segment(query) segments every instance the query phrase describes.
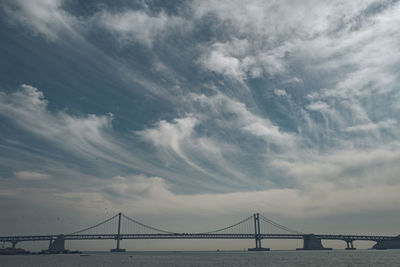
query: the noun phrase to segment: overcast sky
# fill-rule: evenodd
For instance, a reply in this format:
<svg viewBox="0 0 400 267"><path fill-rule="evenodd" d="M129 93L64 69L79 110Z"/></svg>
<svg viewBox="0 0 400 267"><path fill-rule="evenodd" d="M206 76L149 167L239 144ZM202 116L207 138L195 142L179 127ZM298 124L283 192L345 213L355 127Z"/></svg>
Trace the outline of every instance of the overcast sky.
<svg viewBox="0 0 400 267"><path fill-rule="evenodd" d="M132 217L158 227L180 232L200 231L232 223L257 211L285 225L303 232L399 234L400 216L400 86L400 2L391 0L229 1L155 1L1 0L0 8L0 234L39 234L74 231L109 217L120 211ZM190 242L177 241L174 248L189 248ZM192 248L207 248L208 242L199 243ZM152 248L169 248L152 243L145 242ZM241 241L236 248L251 246Z"/></svg>

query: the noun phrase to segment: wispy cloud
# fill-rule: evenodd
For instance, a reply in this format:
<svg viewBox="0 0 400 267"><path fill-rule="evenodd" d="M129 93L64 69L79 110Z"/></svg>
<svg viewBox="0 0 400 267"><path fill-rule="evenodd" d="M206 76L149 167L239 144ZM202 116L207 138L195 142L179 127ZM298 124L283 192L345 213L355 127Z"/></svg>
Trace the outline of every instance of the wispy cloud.
<svg viewBox="0 0 400 267"><path fill-rule="evenodd" d="M41 35L50 40L54 40L58 39L60 33L67 31L72 31L73 25L77 23L76 18L72 16L62 8L64 0L42 0L26 1L20 0L12 1L6 0L0 5L9 17L9 22L14 23L21 24L30 29L33 33Z"/></svg>
<svg viewBox="0 0 400 267"><path fill-rule="evenodd" d="M52 177L50 175L34 171L19 171L14 173L15 177L20 180L33 181L37 181L46 180Z"/></svg>
<svg viewBox="0 0 400 267"><path fill-rule="evenodd" d="M175 29L178 27L183 29L184 23L182 18L170 16L162 12L155 15L151 15L142 10L126 10L122 12L114 13L104 10L95 15L91 20L94 25L102 27L111 33L114 34L121 43L138 42L146 45L151 46L154 40L167 32Z"/></svg>
<svg viewBox="0 0 400 267"><path fill-rule="evenodd" d="M387 120L381 122L375 123L370 123L358 125L351 126L344 129L345 131L352 132L373 131L381 129L386 129L384 128L390 129L396 126L397 122L397 121L391 119L387 119Z"/></svg>
<svg viewBox="0 0 400 267"><path fill-rule="evenodd" d="M266 142L289 145L295 143L296 136L291 133L287 133L280 130L278 126L273 124L266 116L262 116L255 114L248 109L245 104L239 101L222 94L218 94L214 96L208 97L204 95L198 95L192 94L191 98L202 105L210 108L209 111L213 111L210 117L219 117L226 113L233 115L232 119L228 121L219 120L220 126L225 127L229 125L232 129L238 129L251 134L255 136L265 138Z"/></svg>
<svg viewBox="0 0 400 267"><path fill-rule="evenodd" d="M157 170L155 166L149 167L149 165L124 148L121 141L113 130L112 126L113 114L99 115L92 114L81 116L74 116L63 111L53 112L48 109L48 102L44 97L43 93L33 86L27 85L22 85L20 89L8 94L4 93L0 93L0 115L12 124L34 136L46 144L50 144L60 150L62 155L67 154L81 161L88 162L93 166L98 166L103 164L113 166L111 170L119 166L124 166L132 170L139 168L143 171L152 169ZM107 172L107 168L103 167L95 171L102 173Z"/></svg>
<svg viewBox="0 0 400 267"><path fill-rule="evenodd" d="M100 116L90 115L82 118L71 116L63 112L52 113L47 110L47 101L44 97L43 93L34 87L27 85L22 85L20 90L10 94L0 93L0 111L2 116L10 119L16 124L30 132L58 144L66 149L71 149L83 153L90 152L90 147L95 148L92 144L102 144L104 147L112 145L106 140L103 130L111 128L112 114Z"/></svg>
<svg viewBox="0 0 400 267"><path fill-rule="evenodd" d="M258 40L248 39L237 39L233 36L233 40L223 43L217 42L209 46L203 48L204 51L199 61L202 66L211 71L234 78L240 81L248 78L256 78L266 73L272 76L276 74L281 74L286 72L286 68L284 58L286 53L290 52L291 49L290 44L284 44L278 47L272 49L259 46ZM253 43L252 44L252 40L257 42Z"/></svg>

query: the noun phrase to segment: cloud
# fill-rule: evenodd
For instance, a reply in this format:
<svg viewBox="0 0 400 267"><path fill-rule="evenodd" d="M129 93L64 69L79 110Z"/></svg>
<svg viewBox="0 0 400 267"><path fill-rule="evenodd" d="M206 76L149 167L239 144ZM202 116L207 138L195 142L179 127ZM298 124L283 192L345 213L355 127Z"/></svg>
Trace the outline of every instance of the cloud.
<svg viewBox="0 0 400 267"><path fill-rule="evenodd" d="M329 183L336 188L345 188L350 189L354 188L384 185L397 184L397 171L399 168L397 163L400 158L400 154L398 151L398 143L393 143L389 146L363 150L361 149L339 149L333 150L328 153L320 153L314 152L309 154L305 153L301 153L295 161L291 160L277 159L272 162L275 166L281 169L297 180L299 185L305 188L312 184L325 183Z"/></svg>
<svg viewBox="0 0 400 267"><path fill-rule="evenodd" d="M255 63L255 59L251 56L247 56L247 52L249 45L248 40L243 40L235 39L231 42L221 43L217 42L211 45L211 47L207 47L204 49L209 50L204 52L199 61L202 66L211 71L212 71L241 80L245 79L250 66Z"/></svg>
<svg viewBox="0 0 400 267"><path fill-rule="evenodd" d="M96 165L95 159L101 159L107 162L132 167L140 163L145 169L147 165L123 148L114 136L112 126L113 114L99 115L91 114L83 116L74 116L62 111L52 112L47 109L48 102L44 97L43 93L33 86L27 85L22 85L20 89L8 94L0 92L0 116L7 119L11 124L20 128L38 138L44 142L48 142L70 156L76 157L82 160L88 160Z"/></svg>
<svg viewBox="0 0 400 267"><path fill-rule="evenodd" d="M6 0L1 6L8 16L10 22L20 24L30 29L33 33L42 35L43 36L50 40L57 40L61 31L72 31L73 25L77 22L75 18L65 11L62 7L64 3L64 0L34 0L30 1L18 0Z"/></svg>
<svg viewBox="0 0 400 267"><path fill-rule="evenodd" d="M221 214L227 214L248 213L252 211L257 211L267 214L282 214L301 217L308 216L319 216L345 214L351 213L355 210L362 211L370 211L394 210L400 202L397 196L398 185L365 186L356 188L338 188L329 182L321 182L308 185L308 189L278 189L209 194L194 194L188 195L171 192L168 185L164 179L157 177L132 176L128 177L115 177L99 187L104 193L87 193L83 191L58 193L57 198L74 200L79 199L83 202L93 203L96 209L96 203L118 202L121 208L125 207L135 214L157 214L162 211L171 214L190 214L194 213ZM98 201L88 201L92 198ZM130 204L122 204L128 202Z"/></svg>
<svg viewBox="0 0 400 267"><path fill-rule="evenodd" d="M262 137L266 142L279 144L282 145L292 145L296 142L296 138L293 134L281 131L278 126L273 124L266 116L262 116L255 114L249 110L246 104L222 94L222 92L210 97L203 95L192 94L191 97L194 102L199 102L201 105L209 107L208 111L213 112L208 116L219 117L223 114L229 113L234 115L229 121L219 120L221 127L232 127L232 129L238 129L258 137Z"/></svg>
<svg viewBox="0 0 400 267"><path fill-rule="evenodd" d="M146 45L151 46L153 41L160 36L165 34L165 32L188 27L188 23L184 23L182 18L178 17L170 16L163 12L161 12L155 15L151 15L144 10L138 10L126 9L120 12L113 12L104 8L90 16L77 16L65 9L65 6L68 1L62 0L34 0L30 1L18 0L5 0L5 2L0 6L8 16L9 23L19 24L29 29L35 34L41 35L51 41L59 40L62 35L66 33L71 33L85 37L86 34L100 27L112 33L120 42L125 43L136 41Z"/></svg>
<svg viewBox="0 0 400 267"><path fill-rule="evenodd" d="M50 175L39 172L33 171L19 171L14 173L15 177L20 180L33 181L37 181L46 180L52 177Z"/></svg>
<svg viewBox="0 0 400 267"><path fill-rule="evenodd" d="M205 173L208 173L192 161L186 154L183 148L186 142L191 142L191 136L198 121L197 119L189 115L188 117L175 119L170 123L164 120L160 121L156 124L154 128L146 129L136 132L141 138L152 143L154 145L162 149L169 155L169 151L173 152L191 166Z"/></svg>
<svg viewBox="0 0 400 267"><path fill-rule="evenodd" d="M304 134L324 139L320 143L345 143L349 136L340 136L339 129L356 129L357 125L367 125L375 121L385 121L392 118L391 105L387 106L388 97L398 98L397 83L397 66L400 61L398 33L394 31L398 22L397 14L400 6L397 2L372 0L343 3L314 1L294 3L290 1L273 2L266 4L261 1L256 0L243 3L239 1L206 1L192 6L196 19L205 19L211 16L216 19L215 30L225 35L216 35L214 40L204 45L199 63L206 69L240 81L253 85L249 78L275 77L265 82L281 86L300 87L291 107L298 109L285 112L296 112L302 116L292 115L293 120L307 122L307 124L297 123L297 127ZM302 102L301 98L305 88L313 98L312 103ZM371 101L382 107L378 113L371 108ZM396 128L386 128L394 136ZM298 81L290 77L302 77ZM382 50L391 52L382 55ZM256 93L258 88L249 88ZM320 116L311 113L318 112Z"/></svg>
<svg viewBox="0 0 400 267"><path fill-rule="evenodd" d="M237 78L238 80L242 80L245 76L244 72L241 68L239 59L235 57L225 55L219 51L211 51L208 55L203 57L201 61L204 66L208 69L219 73Z"/></svg>
<svg viewBox="0 0 400 267"><path fill-rule="evenodd" d="M321 112L325 111L329 111L330 109L329 105L327 103L320 101L313 103L307 106L307 109L314 111L321 111Z"/></svg>
<svg viewBox="0 0 400 267"><path fill-rule="evenodd" d="M260 77L263 73L267 73L272 76L282 73L286 71L286 67L283 59L287 53L291 50L290 44L286 43L278 47L271 49L267 47L260 46L256 40L250 39L240 39L234 38L231 40L223 43L219 42L215 42L210 46L203 47L203 52L199 60L200 65L211 71L242 81L248 78L255 78Z"/></svg>
<svg viewBox="0 0 400 267"><path fill-rule="evenodd" d="M387 128L390 129L397 126L397 121L396 121L392 119L387 119L387 120L376 123L372 123L357 125L351 126L344 129L344 131L350 132L354 132L373 131Z"/></svg>
<svg viewBox="0 0 400 267"><path fill-rule="evenodd" d="M104 28L115 35L122 43L128 43L134 41L136 41L146 45L151 46L155 39L169 31L176 30L176 28L183 28L183 19L177 17L169 16L162 12L155 15L151 15L142 10L124 10L123 12L115 13L105 10L103 10L94 16L92 20L96 25Z"/></svg>
<svg viewBox="0 0 400 267"><path fill-rule="evenodd" d="M278 96L278 97L287 96L287 94L286 90L282 89L279 89L275 88L274 90L274 94Z"/></svg>
<svg viewBox="0 0 400 267"><path fill-rule="evenodd" d="M19 90L10 94L0 93L0 114L4 117L12 119L14 123L36 135L49 139L60 144L67 142L74 149L80 149L85 150L88 146L90 142L97 143L106 143L102 131L104 129L111 128L112 114L101 116L97 116L92 114L82 118L71 116L63 112L53 114L47 110L47 101L44 97L43 93L33 86L23 84Z"/></svg>
<svg viewBox="0 0 400 267"><path fill-rule="evenodd" d="M350 3L346 3L334 1L318 1L298 2L294 3L289 0L266 3L260 0L252 0L245 3L239 0L231 1L224 0L217 2L210 0L199 3L193 3L194 16L201 18L211 14L215 16L223 22L229 22L228 27L234 27L237 31L238 35L262 36L267 38L267 41L275 41L281 36L288 38L308 37L308 38L337 29L338 25L344 24L346 29L351 29L363 18L359 13L369 14L364 11L375 4L377 9L383 2L374 0L363 1L359 0ZM287 35L292 32L292 36Z"/></svg>
<svg viewBox="0 0 400 267"><path fill-rule="evenodd" d="M158 122L155 126L155 128L138 131L137 134L146 140L151 141L154 145L162 147L166 147L170 148L178 154L181 154L180 144L183 140L191 135L195 126L198 122L197 119L189 115L188 117L175 119L170 123L164 120Z"/></svg>
<svg viewBox="0 0 400 267"><path fill-rule="evenodd" d="M143 175L139 175L135 176L126 177L118 176L114 177L110 180L109 185L105 185L104 191L114 196L117 196L121 198L125 198L130 195L133 199L154 198L159 198L163 196L167 196L171 195L169 188L164 179L157 177L147 177Z"/></svg>
<svg viewBox="0 0 400 267"><path fill-rule="evenodd" d="M209 169L212 165L216 165L220 171L226 171L234 176L229 179L233 184L234 182L233 177L239 178L243 176L241 173L233 171L232 170L224 159L223 156L224 143L220 143L208 137L201 136L196 133L195 128L200 122L198 119L189 114L187 117L174 119L171 123L164 120L162 120L156 123L153 128L144 129L135 133L143 139L151 143L163 152L165 161L167 162L171 162L174 156L177 156L191 167L200 172L207 175L209 178L216 179L226 180L226 177L221 177L221 173L216 173ZM169 153L173 151L173 155Z"/></svg>

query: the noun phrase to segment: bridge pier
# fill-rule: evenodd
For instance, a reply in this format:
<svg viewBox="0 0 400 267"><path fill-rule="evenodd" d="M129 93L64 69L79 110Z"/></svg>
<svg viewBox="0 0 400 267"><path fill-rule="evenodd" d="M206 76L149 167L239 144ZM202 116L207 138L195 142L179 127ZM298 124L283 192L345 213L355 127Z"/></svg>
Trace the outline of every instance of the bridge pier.
<svg viewBox="0 0 400 267"><path fill-rule="evenodd" d="M122 239L121 236L120 232L121 226L121 217L122 213L120 212L118 215L118 231L115 239L117 240L117 245L115 249L111 249L110 252L125 252L125 249L121 249L120 246L120 240Z"/></svg>
<svg viewBox="0 0 400 267"><path fill-rule="evenodd" d="M48 250L45 250L44 253L54 254L63 253L67 253L70 251L66 249L65 248L65 239L64 235L61 234L57 236L58 237L54 240L50 240Z"/></svg>
<svg viewBox="0 0 400 267"><path fill-rule="evenodd" d="M353 240L345 240L347 245L346 250L356 250L356 249L353 245Z"/></svg>
<svg viewBox="0 0 400 267"><path fill-rule="evenodd" d="M303 242L303 248L298 248L295 250L330 250L333 248L327 248L323 247L321 240L317 238L314 234L306 234L308 235L304 235Z"/></svg>
<svg viewBox="0 0 400 267"><path fill-rule="evenodd" d="M11 241L12 249L15 249L16 248L16 244L19 243L17 241L13 241L12 243Z"/></svg>
<svg viewBox="0 0 400 267"><path fill-rule="evenodd" d="M248 251L270 251L270 248L263 248L261 242L262 238L260 236L260 228L259 213L253 215L254 219L255 238L255 248L248 248Z"/></svg>

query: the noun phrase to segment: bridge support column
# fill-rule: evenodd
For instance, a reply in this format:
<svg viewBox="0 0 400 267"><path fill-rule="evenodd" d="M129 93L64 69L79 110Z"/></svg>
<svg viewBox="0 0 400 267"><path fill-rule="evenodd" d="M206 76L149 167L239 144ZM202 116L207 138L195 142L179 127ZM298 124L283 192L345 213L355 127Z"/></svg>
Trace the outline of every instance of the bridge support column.
<svg viewBox="0 0 400 267"><path fill-rule="evenodd" d="M121 249L120 247L121 233L120 235L121 225L121 217L122 213L120 212L118 215L118 231L116 237L117 243L117 247L114 249L109 250L112 252L125 252L125 249Z"/></svg>
<svg viewBox="0 0 400 267"><path fill-rule="evenodd" d="M17 242L16 241L12 241L14 242L11 242L12 248L13 249L17 248L16 247Z"/></svg>
<svg viewBox="0 0 400 267"><path fill-rule="evenodd" d="M346 250L355 250L356 249L353 245L353 240L346 240L346 244L347 244Z"/></svg>
<svg viewBox="0 0 400 267"><path fill-rule="evenodd" d="M255 248L248 248L248 251L268 251L271 249L269 248L262 248L261 240L262 240L260 232L260 228L259 213L253 215L254 219L255 238Z"/></svg>
<svg viewBox="0 0 400 267"><path fill-rule="evenodd" d="M61 253L65 253L70 252L66 249L65 248L65 239L64 235L58 235L56 239L53 241L54 240L50 240L49 245L49 247L47 251L44 252L48 253L56 253L54 254Z"/></svg>
<svg viewBox="0 0 400 267"><path fill-rule="evenodd" d="M295 250L330 250L333 248L327 248L323 247L321 240L317 238L314 234L308 234L303 236L303 248L298 248Z"/></svg>

